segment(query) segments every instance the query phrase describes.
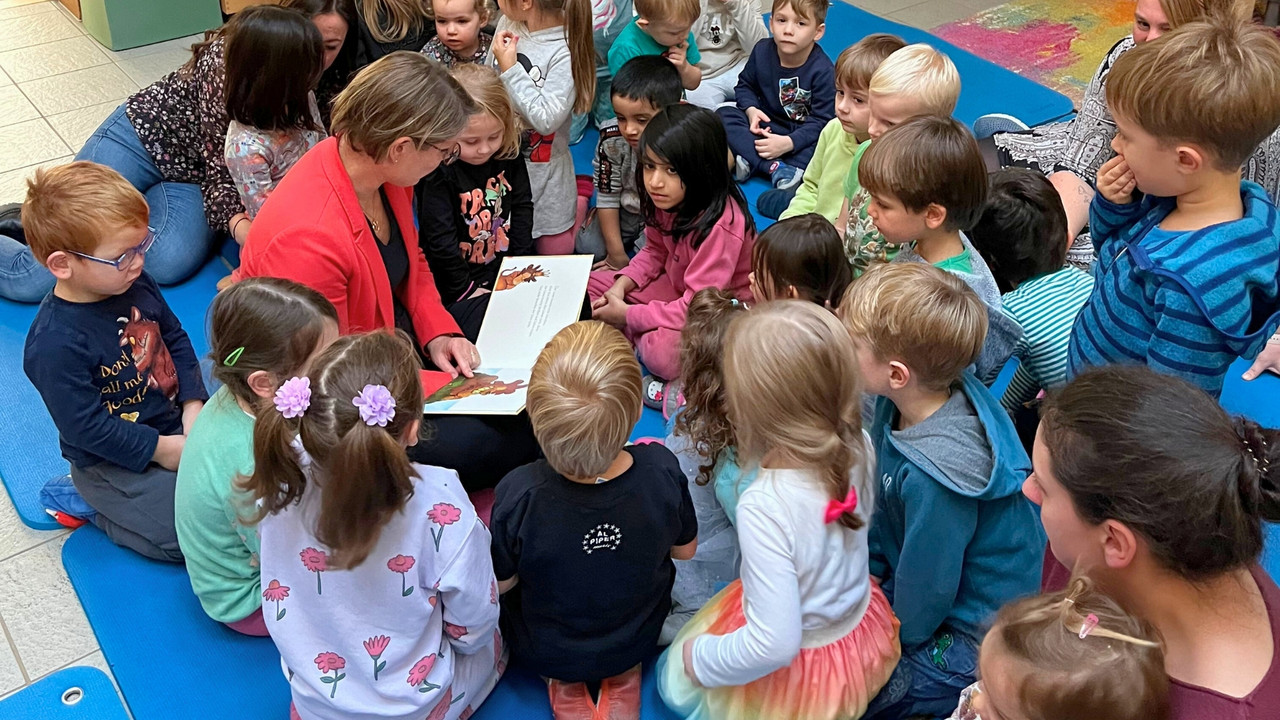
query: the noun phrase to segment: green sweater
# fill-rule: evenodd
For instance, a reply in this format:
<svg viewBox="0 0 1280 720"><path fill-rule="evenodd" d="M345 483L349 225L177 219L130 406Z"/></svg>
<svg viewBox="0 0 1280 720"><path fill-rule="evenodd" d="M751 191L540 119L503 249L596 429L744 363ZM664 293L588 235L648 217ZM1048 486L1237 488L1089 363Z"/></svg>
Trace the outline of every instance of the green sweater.
<svg viewBox="0 0 1280 720"><path fill-rule="evenodd" d="M233 483L239 475L253 471L253 435L255 420L240 407L224 386L214 394L197 416L185 445L177 478L175 496L175 517L178 539L185 558L192 588L206 613L218 622L233 622L246 618L261 606L258 534L255 527L246 528L236 517L237 507L232 504Z"/></svg>
<svg viewBox="0 0 1280 720"><path fill-rule="evenodd" d="M844 198L844 184L855 154L859 146L855 136L845 131L839 119L830 120L820 134L813 157L804 173L802 184L779 219L783 219L808 213L818 213L834 224L838 218Z"/></svg>

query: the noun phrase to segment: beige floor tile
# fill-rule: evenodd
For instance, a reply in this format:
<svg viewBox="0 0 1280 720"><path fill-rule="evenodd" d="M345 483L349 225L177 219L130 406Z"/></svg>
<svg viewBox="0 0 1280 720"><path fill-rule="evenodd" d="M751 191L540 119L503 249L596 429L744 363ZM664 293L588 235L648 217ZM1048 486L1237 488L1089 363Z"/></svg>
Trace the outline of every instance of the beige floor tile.
<svg viewBox="0 0 1280 720"><path fill-rule="evenodd" d="M106 64L111 60L99 49L97 42L85 35L73 38L0 53L0 66L14 82L22 83L64 73Z"/></svg>
<svg viewBox="0 0 1280 720"><path fill-rule="evenodd" d="M10 8L28 5L36 5L38 4L52 6L56 4L53 0L0 0L0 9Z"/></svg>
<svg viewBox="0 0 1280 720"><path fill-rule="evenodd" d="M0 86L0 127L39 118L40 114L35 107L15 85Z"/></svg>
<svg viewBox="0 0 1280 720"><path fill-rule="evenodd" d="M23 92L44 116L50 116L115 100L121 100L136 91L139 86L113 63L89 68L19 84Z"/></svg>
<svg viewBox="0 0 1280 720"><path fill-rule="evenodd" d="M851 4L869 12L883 17L887 17L893 13L924 2L929 2L932 0L851 0Z"/></svg>
<svg viewBox="0 0 1280 720"><path fill-rule="evenodd" d="M45 119L37 119L11 125L0 127L0 173L41 163L71 154L69 149Z"/></svg>
<svg viewBox="0 0 1280 720"><path fill-rule="evenodd" d="M7 589L0 597L0 612L18 654L29 677L40 677L89 654L97 648L96 640L61 562L61 551L65 536L53 540L0 563L0 587Z"/></svg>
<svg viewBox="0 0 1280 720"><path fill-rule="evenodd" d="M86 141L103 121L119 106L120 101L112 101L56 115L49 116L47 120L54 129L73 152L78 152Z"/></svg>
<svg viewBox="0 0 1280 720"><path fill-rule="evenodd" d="M55 3L49 2L36 2L24 4L8 6L0 5L0 20L34 15L42 13L56 12L57 10Z"/></svg>
<svg viewBox="0 0 1280 720"><path fill-rule="evenodd" d="M170 48L154 53L133 57L129 57L116 60L116 65L128 75L130 79L140 87L144 87L151 84L185 64L192 57L188 49Z"/></svg>
<svg viewBox="0 0 1280 720"><path fill-rule="evenodd" d="M13 84L13 82L4 71L0 68L0 87L8 86Z"/></svg>
<svg viewBox="0 0 1280 720"><path fill-rule="evenodd" d="M62 14L46 12L9 19L0 19L0 48L11 50L71 38L83 34L81 27Z"/></svg>
<svg viewBox="0 0 1280 720"><path fill-rule="evenodd" d="M31 529L22 523L7 493L0 491L0 561L13 556L66 532L67 531L39 531ZM0 196L0 204L16 201Z"/></svg>
<svg viewBox="0 0 1280 720"><path fill-rule="evenodd" d="M26 680L12 647L4 634L0 632L0 696L13 692L26 685Z"/></svg>
<svg viewBox="0 0 1280 720"><path fill-rule="evenodd" d="M122 60L138 58L156 54L174 51L180 51L190 56L190 49L193 44L203 39L203 33L119 51L114 51L103 48L108 55L118 62Z"/></svg>
<svg viewBox="0 0 1280 720"><path fill-rule="evenodd" d="M32 176L37 169L44 167L50 167L67 163L73 161L73 156L66 155L45 162L0 173L0 203L22 202L25 197L27 179Z"/></svg>
<svg viewBox="0 0 1280 720"><path fill-rule="evenodd" d="M971 16L977 11L955 1L931 0L926 1L891 13L887 16L891 20L924 30L930 30L938 26Z"/></svg>

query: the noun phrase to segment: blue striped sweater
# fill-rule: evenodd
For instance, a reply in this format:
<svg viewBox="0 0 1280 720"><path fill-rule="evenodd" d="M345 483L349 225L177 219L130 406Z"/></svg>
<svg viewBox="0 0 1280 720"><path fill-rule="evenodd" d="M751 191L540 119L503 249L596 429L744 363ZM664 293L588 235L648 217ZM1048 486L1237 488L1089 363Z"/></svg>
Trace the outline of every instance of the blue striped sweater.
<svg viewBox="0 0 1280 720"><path fill-rule="evenodd" d="M1097 195L1091 208L1090 224L1099 252L1094 290L1073 326L1069 350L1068 379L1088 367L1110 363L1137 363L1188 380L1215 396L1220 395L1227 367L1238 357L1254 358L1280 321L1280 214L1259 185L1246 181L1240 186L1245 215L1241 220L1217 224L1195 231L1165 231L1157 226L1175 207L1175 199L1150 197L1127 205L1116 205Z"/></svg>

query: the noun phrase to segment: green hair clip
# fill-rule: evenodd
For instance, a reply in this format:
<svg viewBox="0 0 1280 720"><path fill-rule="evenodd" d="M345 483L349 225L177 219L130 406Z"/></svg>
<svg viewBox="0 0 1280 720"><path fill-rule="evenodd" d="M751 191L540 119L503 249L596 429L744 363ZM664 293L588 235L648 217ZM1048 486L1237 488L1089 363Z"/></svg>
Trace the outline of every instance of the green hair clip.
<svg viewBox="0 0 1280 720"><path fill-rule="evenodd" d="M231 367L235 365L240 358L245 349L243 346L241 346L232 351L225 359L223 362L223 366Z"/></svg>

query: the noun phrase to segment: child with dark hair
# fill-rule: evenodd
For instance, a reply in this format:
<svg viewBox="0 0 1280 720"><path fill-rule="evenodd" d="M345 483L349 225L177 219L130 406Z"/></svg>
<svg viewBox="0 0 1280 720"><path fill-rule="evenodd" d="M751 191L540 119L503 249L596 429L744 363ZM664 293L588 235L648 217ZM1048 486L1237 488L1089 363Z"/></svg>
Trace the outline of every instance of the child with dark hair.
<svg viewBox="0 0 1280 720"><path fill-rule="evenodd" d="M1000 290L981 255L972 246L964 233L976 224L986 200L987 173L978 145L968 128L951 118L922 115L894 127L872 142L861 158L859 167L860 183L870 195L868 214L886 243L900 248L892 262L924 262L957 275L971 287L986 306L988 316L987 335L974 370L981 382L992 383L1014 350L1023 330L1001 310Z"/></svg>
<svg viewBox="0 0 1280 720"><path fill-rule="evenodd" d="M1053 557L1062 565L1104 584L1109 595L1134 616L1150 623L1164 642L1164 671L1170 677L1168 720L1265 719L1280 717L1280 589L1260 564L1267 524L1280 521L1280 433L1246 418L1230 416L1213 397L1187 382L1138 365L1112 365L1088 370L1046 398L1032 456L1034 471L1023 491L1038 506ZM1060 569L1046 572L1045 589L1059 589L1067 583Z"/></svg>
<svg viewBox="0 0 1280 720"><path fill-rule="evenodd" d="M835 115L834 102L835 88L834 65L817 42L824 34L828 0L774 0L769 24L773 37L758 41L739 77L735 91L736 105L720 107L717 112L725 124L734 158L734 179L740 182L755 174L768 175L774 188L789 190L799 185L824 127Z"/></svg>
<svg viewBox="0 0 1280 720"><path fill-rule="evenodd" d="M651 119L669 105L679 103L683 92L679 74L674 65L660 55L639 55L624 63L612 80L611 99L616 117L601 124L599 141L593 163L595 173L596 207L577 236L576 251L582 254L592 254L596 262L595 269L620 270L630 262L630 257L642 247L644 240L636 152L640 137Z"/></svg>
<svg viewBox="0 0 1280 720"><path fill-rule="evenodd" d="M1021 362L1001 402L1011 412L1033 399L1040 390L1056 386L1066 381L1068 346L1072 325L1093 289L1094 277L1067 264L1066 214L1056 189L1043 174L1026 169L1010 168L991 174L986 208L970 233L972 244L986 260L1003 295L1003 308L1025 331L1013 353Z"/></svg>
<svg viewBox="0 0 1280 720"><path fill-rule="evenodd" d="M843 243L831 223L817 213L808 213L779 221L760 233L753 250L751 282L752 295L759 301L788 298L805 300L835 310L852 280L852 271L845 258Z"/></svg>
<svg viewBox="0 0 1280 720"><path fill-rule="evenodd" d="M253 434L256 416L272 410L271 398L288 377L305 374L312 359L338 337L337 313L332 304L316 291L288 280L264 277L245 280L216 295L210 310L210 339L214 379L224 384L205 405L193 423L177 474L174 509L177 534L193 589L207 615L241 633L262 636L268 635L262 611L257 530L244 524L251 511L246 496L233 487L240 477L253 472Z"/></svg>
<svg viewBox="0 0 1280 720"><path fill-rule="evenodd" d="M241 484L257 508L261 544L262 598L272 604L264 619L286 669L296 717L361 717L376 707L379 717L400 720L470 716L496 684L506 660L498 628L498 589L490 553L490 535L476 513L455 471L411 463L405 450L418 442L423 420L420 360L407 334L379 332L341 337L311 361L306 375L285 379L254 423L254 470Z"/></svg>
<svg viewBox="0 0 1280 720"><path fill-rule="evenodd" d="M249 225L284 174L310 149L326 137L314 93L324 68L324 44L318 28L297 11L271 6L255 6L238 13L226 26L226 94L229 123L224 146L225 162L244 205ZM247 236L232 232L237 238Z"/></svg>
<svg viewBox="0 0 1280 720"><path fill-rule="evenodd" d="M645 223L646 244L622 271L594 271L588 287L594 317L621 328L636 347L642 361L652 374L646 383L646 400L661 404L665 381L680 377L679 339L690 301L697 291L710 286L728 290L741 300L751 300L748 278L755 235L754 223L743 195L731 178L727 166L728 147L723 126L713 113L693 105L671 105L651 120L640 139L636 154L641 158L644 189L640 199Z"/></svg>

